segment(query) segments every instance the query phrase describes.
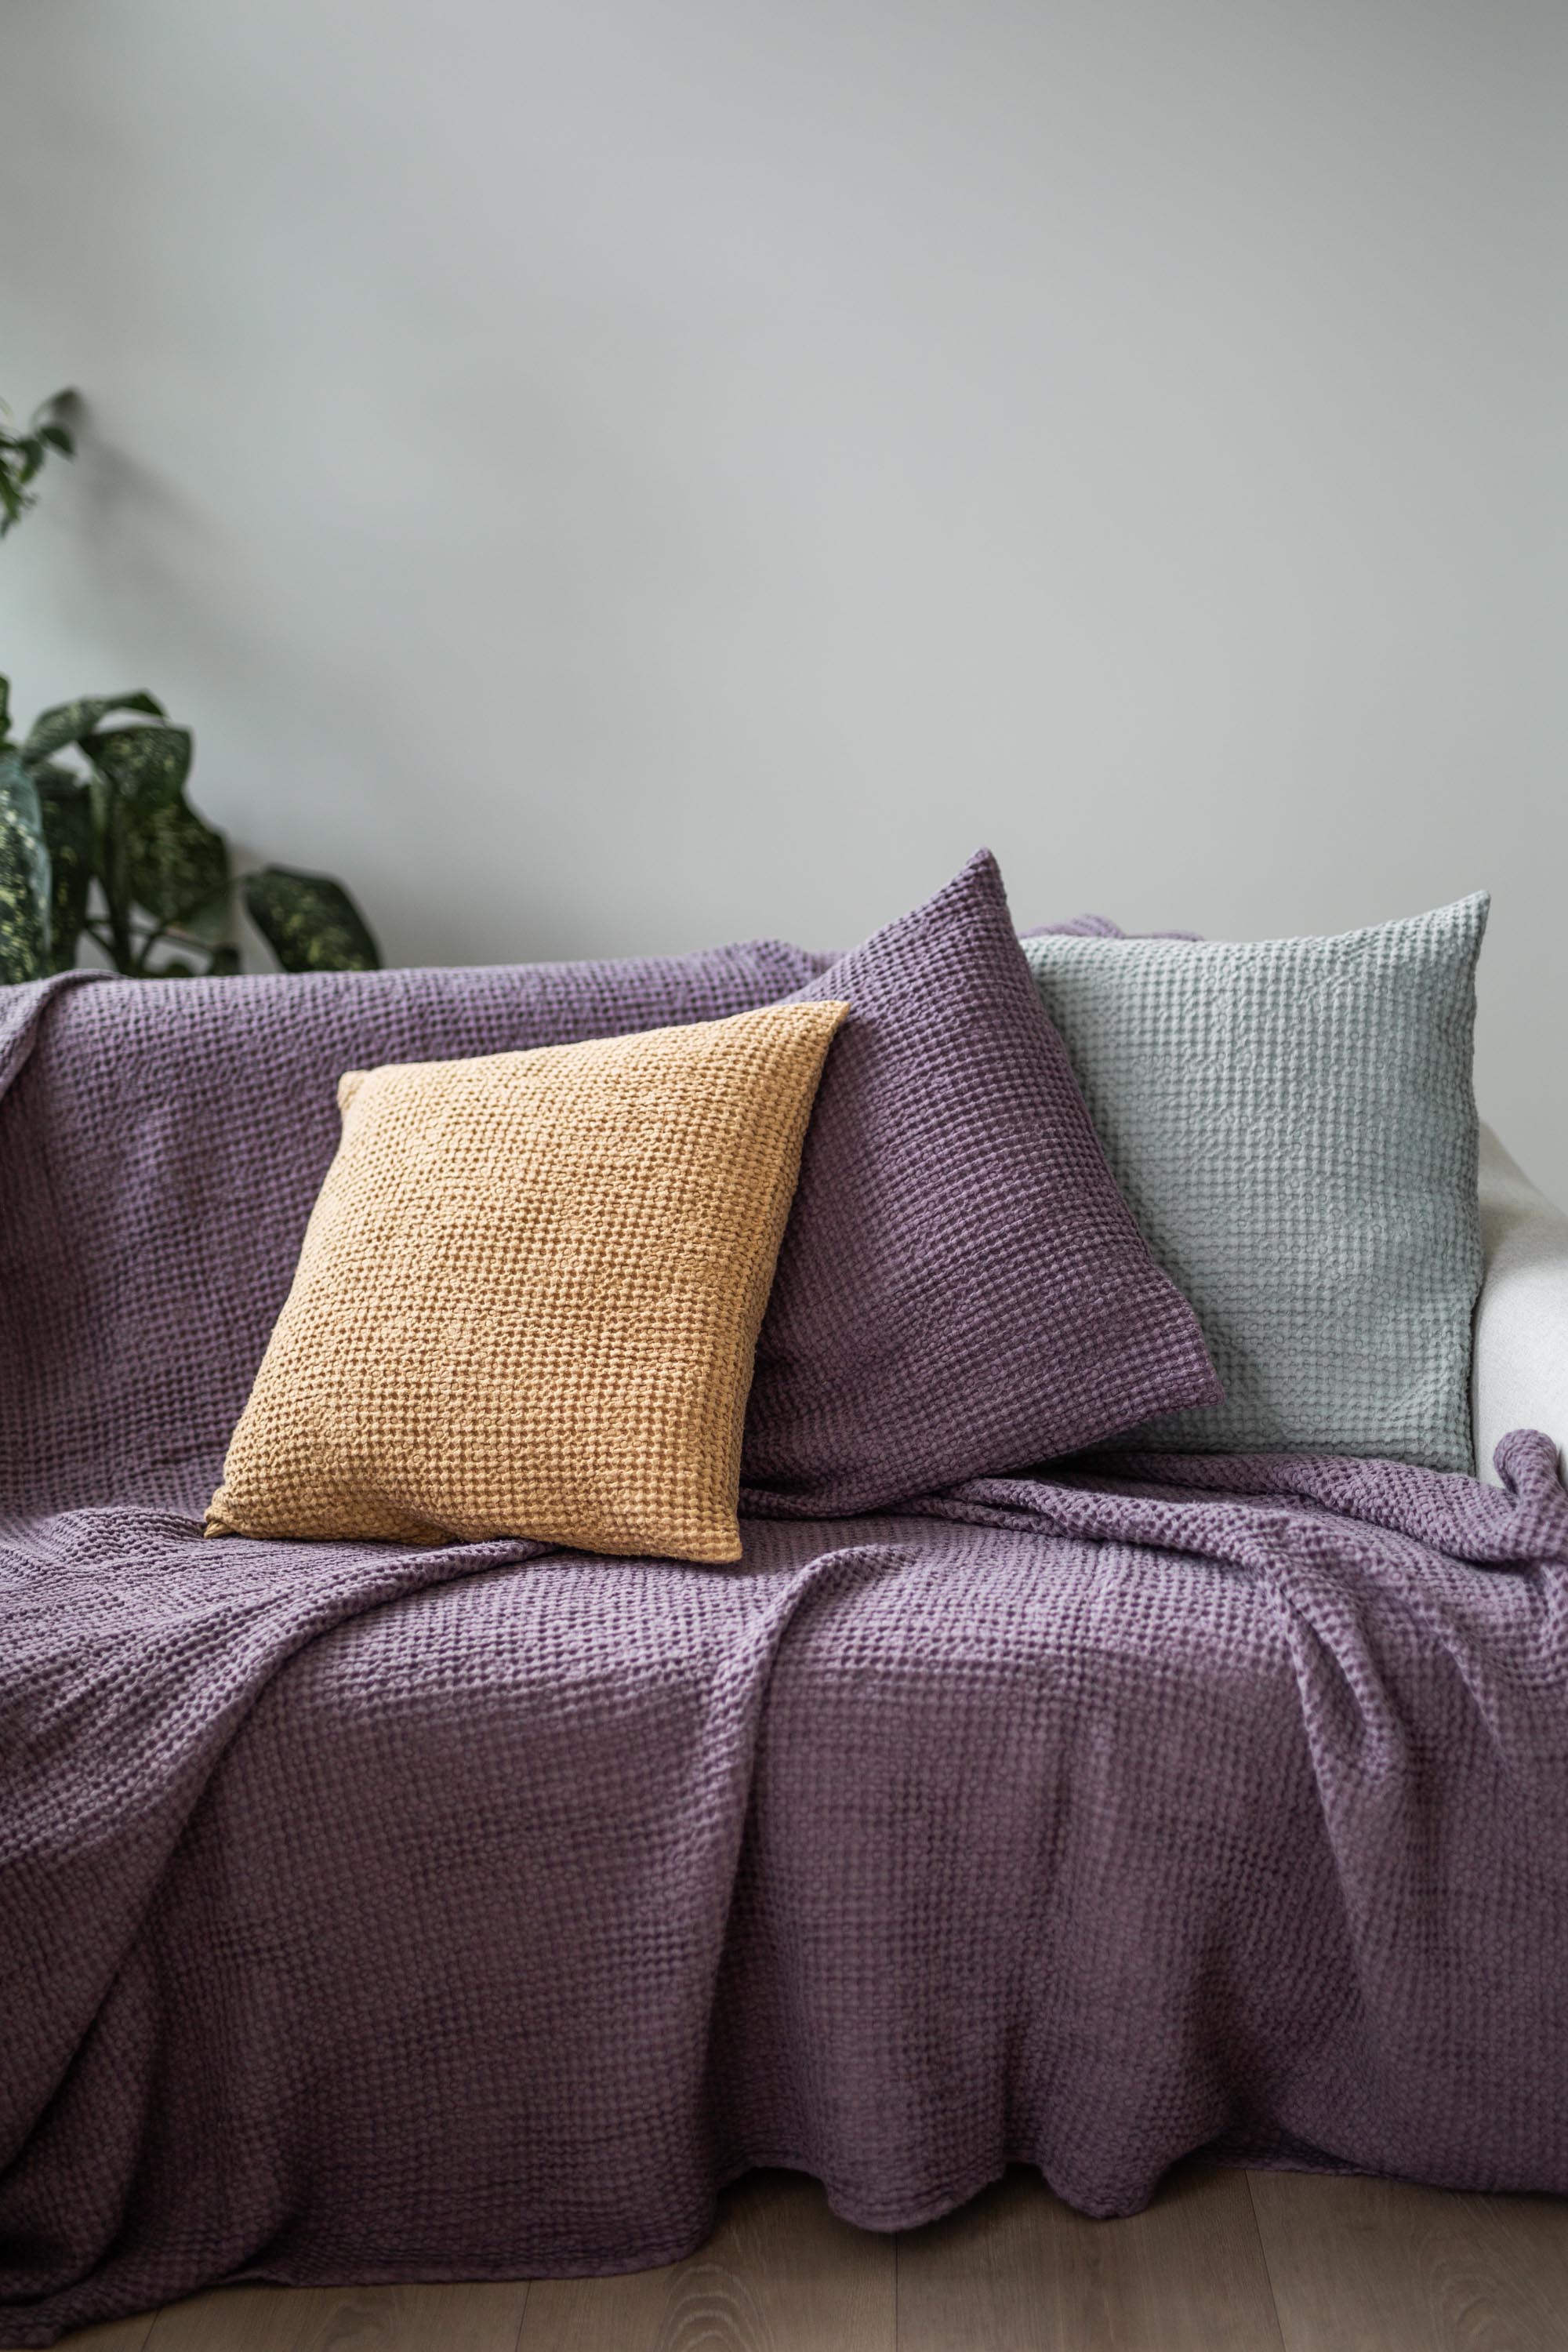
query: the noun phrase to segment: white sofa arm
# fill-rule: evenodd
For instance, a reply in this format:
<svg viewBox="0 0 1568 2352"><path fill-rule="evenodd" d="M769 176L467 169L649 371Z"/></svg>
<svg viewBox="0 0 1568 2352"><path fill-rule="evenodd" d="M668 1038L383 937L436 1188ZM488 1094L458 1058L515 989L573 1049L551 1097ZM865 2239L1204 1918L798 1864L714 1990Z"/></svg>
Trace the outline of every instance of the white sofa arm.
<svg viewBox="0 0 1568 2352"><path fill-rule="evenodd" d="M1480 1129L1479 1195L1486 1269L1475 1315L1471 1387L1472 1417L1479 1475L1496 1484L1492 1454L1500 1437L1514 1427L1543 1430L1558 1444L1560 1472L1568 1444L1568 1217L1535 1189L1488 1127Z"/></svg>

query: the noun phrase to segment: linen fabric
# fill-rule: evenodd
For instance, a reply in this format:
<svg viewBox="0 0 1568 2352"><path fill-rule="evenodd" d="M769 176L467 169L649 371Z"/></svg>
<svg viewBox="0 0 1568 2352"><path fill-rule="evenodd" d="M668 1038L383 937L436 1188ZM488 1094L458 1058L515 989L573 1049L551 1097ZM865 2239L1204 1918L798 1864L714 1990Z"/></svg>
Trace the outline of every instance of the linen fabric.
<svg viewBox="0 0 1568 2352"><path fill-rule="evenodd" d="M1036 937L1024 945L1046 1009L1063 1037L1112 1170L1154 1254L1192 1303L1224 1385L1224 1400L1156 1420L1142 1435L1155 1447L1380 1454L1452 1470L1471 1467L1468 1379L1471 1316L1481 1275L1472 1057L1476 966L1489 902L1480 894L1433 913L1333 937L1251 943Z"/></svg>
<svg viewBox="0 0 1568 2352"><path fill-rule="evenodd" d="M201 1518L335 1144L337 1073L711 1016L795 985L787 950L688 963L143 984L72 975L0 995L0 2341L31 2345L241 2275L296 2282L567 2274L668 2261L700 2242L723 2179L778 2161L814 2172L846 2217L881 2229L928 2221L1021 2160L1086 2211L1134 2210L1183 2154L1406 2175L1456 2188L1568 2191L1568 1978L1559 1964L1568 1862L1561 1696L1568 1673L1568 1510L1546 1438L1512 1435L1499 1451L1505 1490L1388 1463L1139 1456L1028 1480L983 1479L893 1518L745 1520L738 1569L558 1555L525 1539L449 1546L201 1540Z"/></svg>
<svg viewBox="0 0 1568 2352"><path fill-rule="evenodd" d="M432 1541L528 1535L598 1551L722 1562L741 1556L736 1514L742 1425L755 1344L823 1059L847 1006L816 1002L762 1009L720 1020L524 1052L347 1073L338 1086L343 1137L309 1223L295 1279L237 1427L206 1520L207 1534Z"/></svg>
<svg viewBox="0 0 1568 2352"><path fill-rule="evenodd" d="M1110 1176L1060 1041L1045 1016L1016 937L995 859L982 851L930 902L879 931L797 992L802 1000L846 998L853 1008L824 1077L758 1349L742 1462L747 1491L804 1514L877 1508L976 1474L1042 1463L1121 1431L1153 1412L1216 1397L1219 1388L1189 1307L1152 1258Z"/></svg>

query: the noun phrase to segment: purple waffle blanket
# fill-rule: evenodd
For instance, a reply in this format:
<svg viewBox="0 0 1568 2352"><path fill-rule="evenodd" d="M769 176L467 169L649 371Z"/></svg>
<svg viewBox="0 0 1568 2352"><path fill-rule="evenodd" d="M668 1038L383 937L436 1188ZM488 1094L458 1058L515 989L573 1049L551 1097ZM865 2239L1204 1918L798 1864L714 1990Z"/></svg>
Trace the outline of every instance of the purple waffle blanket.
<svg viewBox="0 0 1568 2352"><path fill-rule="evenodd" d="M850 2220L889 2229L942 2213L1018 2158L1088 2212L1131 2211L1184 2152L1395 2173L1469 2188L1568 2189L1568 1508L1545 1438L1505 1440L1506 1491L1382 1463L1169 1458L966 1485L889 1518L751 1522L738 1569L597 1560L520 1543L429 1550L199 1540L199 1522L333 1143L338 1069L736 1011L798 985L817 961L775 946L671 964L200 983L51 982L0 997L0 2342L28 2344L230 2277L308 2282L567 2273L662 2263L701 2241L719 2183L754 2164L808 2168Z"/></svg>

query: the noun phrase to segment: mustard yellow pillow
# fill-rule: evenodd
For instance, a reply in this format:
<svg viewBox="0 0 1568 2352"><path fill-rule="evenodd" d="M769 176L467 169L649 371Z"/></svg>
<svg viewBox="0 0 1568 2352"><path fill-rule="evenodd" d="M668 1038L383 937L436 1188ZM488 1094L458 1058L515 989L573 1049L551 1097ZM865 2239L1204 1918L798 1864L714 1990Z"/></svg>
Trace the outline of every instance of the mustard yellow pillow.
<svg viewBox="0 0 1568 2352"><path fill-rule="evenodd" d="M831 1002L774 1006L719 1021L526 1052L349 1073L341 1082L342 1140L309 1223L295 1278L233 1437L206 1533L430 1542L526 1535L605 1553L723 1562L741 1556L736 1512L742 1423L757 1337L798 1171L801 1149L825 1055L847 1006Z"/></svg>

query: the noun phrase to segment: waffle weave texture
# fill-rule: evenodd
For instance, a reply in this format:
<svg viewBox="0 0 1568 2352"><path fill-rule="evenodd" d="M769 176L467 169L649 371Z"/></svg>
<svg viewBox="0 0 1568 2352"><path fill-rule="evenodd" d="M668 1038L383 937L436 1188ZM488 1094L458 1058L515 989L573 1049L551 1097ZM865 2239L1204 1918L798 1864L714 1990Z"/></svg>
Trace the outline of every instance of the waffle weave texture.
<svg viewBox="0 0 1568 2352"><path fill-rule="evenodd" d="M577 1045L345 1074L338 1089L343 1137L310 1218L293 1284L235 1434L205 1523L208 1534L429 1542L528 1536L601 1552L720 1562L741 1557L736 1514L742 1427L755 1346L824 1057L847 1006L816 1001Z"/></svg>
<svg viewBox="0 0 1568 2352"><path fill-rule="evenodd" d="M996 861L983 850L936 897L837 961L800 994L848 1000L853 1009L824 1076L759 1349L742 1461L747 1494L802 1513L879 1508L974 1474L1042 1463L1120 1432L1154 1412L1216 1397L1218 1385L1191 1308L1152 1258L1110 1173L1060 1040L1046 1017L1016 937Z"/></svg>
<svg viewBox="0 0 1568 2352"><path fill-rule="evenodd" d="M1064 1039L1113 1172L1155 1255L1193 1304L1225 1388L1224 1402L1159 1419L1144 1434L1156 1446L1379 1454L1466 1471L1472 1465L1468 1386L1471 1319L1481 1273L1472 1061L1476 970L1489 902L1479 894L1430 914L1333 937L1246 943L1034 936L1024 946L1047 1011Z"/></svg>
<svg viewBox="0 0 1568 2352"><path fill-rule="evenodd" d="M337 1140L337 1075L721 1015L807 976L790 950L736 950L694 963L171 983L70 979L0 994L0 2341L32 2345L245 2274L297 2283L558 2275L673 2261L706 2234L719 2186L749 2166L786 2162L822 2179L847 2219L887 2230L931 2220L1021 2160L1087 2211L1131 2212L1192 2150L1487 2188L1568 2191L1568 1974L1561 1965L1568 1851L1568 1508L1545 1438L1505 1440L1506 1492L1389 1463L1158 1458L969 1486L896 1517L743 1522L736 1569L556 1553L521 1538L478 1545L202 1540L201 1521Z"/></svg>

